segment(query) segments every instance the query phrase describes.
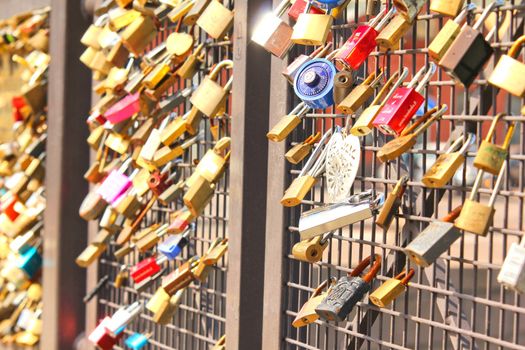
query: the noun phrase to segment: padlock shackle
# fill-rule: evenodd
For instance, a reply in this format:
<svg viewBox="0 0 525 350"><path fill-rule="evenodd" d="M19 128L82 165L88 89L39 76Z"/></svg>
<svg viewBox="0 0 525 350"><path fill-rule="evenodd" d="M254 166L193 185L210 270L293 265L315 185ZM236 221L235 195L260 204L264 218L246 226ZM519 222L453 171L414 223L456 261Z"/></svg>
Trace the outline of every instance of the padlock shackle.
<svg viewBox="0 0 525 350"><path fill-rule="evenodd" d="M477 7L477 5L473 3L469 3L463 8L461 12L457 15L453 21L458 24L460 24L467 16L469 12L475 10Z"/></svg>
<svg viewBox="0 0 525 350"><path fill-rule="evenodd" d="M227 59L220 62L216 65L215 66L209 74L208 77L213 80L216 81L218 77L218 75L221 69L225 68L228 69L232 69L234 64L232 60Z"/></svg>
<svg viewBox="0 0 525 350"><path fill-rule="evenodd" d="M491 124L490 128L485 139L486 142L491 142L491 140L494 135L495 129L497 124L505 115L505 113L499 113L493 120ZM515 122L512 122L509 127L508 129L503 143L502 148L506 150L510 145L515 129L516 125Z"/></svg>
<svg viewBox="0 0 525 350"><path fill-rule="evenodd" d="M416 134L419 129L415 131L422 123L426 122L423 126L427 125L429 118L431 118L434 113L438 111L438 107L436 106L426 112L425 114L410 125L401 132L400 136L405 136L413 133Z"/></svg>
<svg viewBox="0 0 525 350"><path fill-rule="evenodd" d="M389 79L381 89L378 93L376 97L374 99L371 104L371 106L376 105L378 105L385 95L390 91L392 86L399 75L399 71L396 71ZM385 101L388 99L384 99Z"/></svg>
<svg viewBox="0 0 525 350"><path fill-rule="evenodd" d="M324 58L329 61L330 61L334 59L337 54L341 51L341 48L337 48L339 49L336 49L331 52Z"/></svg>
<svg viewBox="0 0 525 350"><path fill-rule="evenodd" d="M336 279L333 277L329 277L329 278L325 280L315 289L313 293L309 299L311 299L320 295L324 289L328 289L328 288L336 283Z"/></svg>
<svg viewBox="0 0 525 350"><path fill-rule="evenodd" d="M430 80L436 71L437 67L435 63L433 62L431 62L428 70L426 74L421 81L415 90L416 92L421 93L421 92L425 86Z"/></svg>
<svg viewBox="0 0 525 350"><path fill-rule="evenodd" d="M379 105L383 106L393 95L397 89L399 87L400 87L408 75L408 68L404 67L401 73L394 84L390 89L387 94L382 100L381 104ZM390 78L385 85L385 86L389 84ZM382 90L381 90L378 95L381 94ZM394 74L394 75L399 72L399 71Z"/></svg>
<svg viewBox="0 0 525 350"><path fill-rule="evenodd" d="M504 0L496 0L487 6L482 13L480 17L473 26L472 28L479 31L479 30L484 22L488 16L495 8L503 5L504 4Z"/></svg>
<svg viewBox="0 0 525 350"><path fill-rule="evenodd" d="M231 138L229 137L222 137L221 139L217 141L213 148L213 151L218 154L221 152L222 152L231 146Z"/></svg>
<svg viewBox="0 0 525 350"><path fill-rule="evenodd" d="M474 143L476 139L476 135L472 133L467 133L467 138L464 142L462 147L460 148L458 152L461 154L465 154L470 146ZM459 139L454 142L455 143L458 141L463 141L463 138L457 138Z"/></svg>
<svg viewBox="0 0 525 350"><path fill-rule="evenodd" d="M323 146L328 137L330 137L332 133L332 129L329 129L323 136L308 159L306 163L300 173L298 177L304 176L314 165L316 161L323 149Z"/></svg>
<svg viewBox="0 0 525 350"><path fill-rule="evenodd" d="M521 50L522 46L525 45L525 35L523 35L520 37L513 43L508 52L508 56L509 56L516 59L518 55Z"/></svg>
<svg viewBox="0 0 525 350"><path fill-rule="evenodd" d="M204 47L204 43L200 43L194 50L192 53L192 56L197 57L197 56Z"/></svg>
<svg viewBox="0 0 525 350"><path fill-rule="evenodd" d="M369 74L361 84L364 85L369 85L371 86L375 83L380 80L383 74L383 72L381 69L377 75L375 71Z"/></svg>
<svg viewBox="0 0 525 350"><path fill-rule="evenodd" d="M312 59L325 57L331 49L332 43L330 42L322 46L319 47L310 54L310 56Z"/></svg>
<svg viewBox="0 0 525 350"><path fill-rule="evenodd" d="M499 173L490 198L489 201L488 206L493 207L498 194L501 188L503 180L504 174L506 173L507 167L507 162L504 162L501 168Z"/></svg>
<svg viewBox="0 0 525 350"><path fill-rule="evenodd" d="M463 205L460 205L454 209L449 213L441 219L441 221L451 223L453 223L455 220L460 214L463 207Z"/></svg>
<svg viewBox="0 0 525 350"><path fill-rule="evenodd" d="M409 180L409 178L407 175L403 175L397 182L393 189L391 193L397 197L400 198L402 197L406 189L407 184Z"/></svg>
<svg viewBox="0 0 525 350"><path fill-rule="evenodd" d="M444 103L439 110L433 113L430 117L426 117L425 119L428 118L425 123L415 130L414 133L416 136L423 132L430 127L431 124L440 119L447 110L448 112L448 106ZM422 119L424 118L419 118Z"/></svg>
<svg viewBox="0 0 525 350"><path fill-rule="evenodd" d="M369 26L373 28L378 32L380 32L385 26L391 18L392 18L396 11L395 7L392 7L387 13L386 11L386 7L385 9L382 13L377 16L370 22ZM377 23L378 18L381 19L379 23Z"/></svg>
<svg viewBox="0 0 525 350"><path fill-rule="evenodd" d="M412 268L410 268L407 273L407 270L403 270L402 272L395 276L395 279L400 280L403 285L407 286L408 283L413 277L415 273L415 270Z"/></svg>
<svg viewBox="0 0 525 350"><path fill-rule="evenodd" d="M316 134L312 135L311 135L306 139L301 143L307 145L312 145L316 143L321 137L321 133L318 131Z"/></svg>
<svg viewBox="0 0 525 350"><path fill-rule="evenodd" d="M366 282L370 283L377 274L381 266L381 261L382 257L378 254L374 254L374 261L368 272L361 278ZM372 259L372 255L371 255L361 261L352 272L348 274L351 277L359 277L370 264Z"/></svg>

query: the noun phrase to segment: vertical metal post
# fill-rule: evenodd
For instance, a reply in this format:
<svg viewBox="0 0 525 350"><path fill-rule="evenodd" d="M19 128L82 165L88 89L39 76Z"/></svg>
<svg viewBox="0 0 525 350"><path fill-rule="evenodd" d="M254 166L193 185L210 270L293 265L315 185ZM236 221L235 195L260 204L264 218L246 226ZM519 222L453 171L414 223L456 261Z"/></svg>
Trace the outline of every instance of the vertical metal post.
<svg viewBox="0 0 525 350"><path fill-rule="evenodd" d="M268 114L270 83L270 56L259 47L250 43L251 32L265 7L270 8L271 0L236 1L233 40L234 72L232 122L231 136L232 140L232 150L230 166L230 181L229 240L227 288L228 292L226 315L226 340L228 349L261 349L262 311L263 297L266 205L267 141L263 131L268 128Z"/></svg>
<svg viewBox="0 0 525 350"><path fill-rule="evenodd" d="M85 271L77 266L74 262L76 255L86 246L87 224L78 216L78 208L87 190L87 185L83 178L82 174L89 161L89 152L85 140L88 131L84 119L89 110L91 84L89 71L77 61L83 50L79 41L88 24L88 19L83 17L80 1L51 0L52 9L50 21L50 54L52 58L49 75L47 163L46 183L47 205L44 220L45 231L43 281L44 301L43 320L44 327L41 348L49 350L60 349L72 349L75 339L84 329L85 306L82 301L85 290Z"/></svg>

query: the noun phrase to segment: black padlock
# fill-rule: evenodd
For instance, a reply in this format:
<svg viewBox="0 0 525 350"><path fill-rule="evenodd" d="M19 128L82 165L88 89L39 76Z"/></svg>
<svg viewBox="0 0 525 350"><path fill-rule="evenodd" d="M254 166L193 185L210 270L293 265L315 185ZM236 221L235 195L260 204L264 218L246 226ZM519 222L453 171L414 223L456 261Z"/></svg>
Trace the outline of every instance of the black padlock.
<svg viewBox="0 0 525 350"><path fill-rule="evenodd" d="M329 292L325 299L317 306L315 310L319 317L328 321L342 321L346 318L353 308L371 289L371 281L377 274L381 265L381 255L375 254L373 263L368 272L363 277L359 277L366 267L370 265L372 256L370 256L360 262L358 266L350 273L346 276L341 277L336 284Z"/></svg>

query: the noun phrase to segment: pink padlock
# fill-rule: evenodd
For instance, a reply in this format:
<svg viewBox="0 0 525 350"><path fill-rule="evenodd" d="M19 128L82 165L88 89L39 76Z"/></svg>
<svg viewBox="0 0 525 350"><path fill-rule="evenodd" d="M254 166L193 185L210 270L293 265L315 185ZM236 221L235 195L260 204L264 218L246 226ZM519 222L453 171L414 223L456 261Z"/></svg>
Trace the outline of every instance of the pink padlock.
<svg viewBox="0 0 525 350"><path fill-rule="evenodd" d="M105 201L111 204L115 202L132 186L132 182L129 177L123 174L118 171L114 170L107 177L102 183L97 192Z"/></svg>
<svg viewBox="0 0 525 350"><path fill-rule="evenodd" d="M139 93L137 93L128 95L116 103L111 107L107 110L104 116L110 123L115 124L121 122L130 118L135 114L139 112L140 108L139 99Z"/></svg>

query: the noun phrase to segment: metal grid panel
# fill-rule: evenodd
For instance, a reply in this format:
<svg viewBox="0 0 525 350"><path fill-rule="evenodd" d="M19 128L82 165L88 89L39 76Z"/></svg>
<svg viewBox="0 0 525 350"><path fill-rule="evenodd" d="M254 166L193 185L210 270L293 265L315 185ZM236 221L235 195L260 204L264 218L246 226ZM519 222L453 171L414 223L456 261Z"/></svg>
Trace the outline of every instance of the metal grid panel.
<svg viewBox="0 0 525 350"><path fill-rule="evenodd" d="M208 349L225 333L226 289L227 254L212 269L205 283L192 283L183 295L181 303L171 323L165 326L157 325L148 311L143 312L125 331L128 336L134 332L151 333L148 348L155 349ZM167 266L167 270L171 271L182 262L195 255L203 255L216 237L228 237L229 170L224 175L217 184L214 197L201 216L195 220L195 233L188 246L178 258ZM196 165L195 160L199 160L215 143L210 133L210 125L219 125L218 137L229 136L230 132L231 100L229 99L223 116L216 118L211 122L208 118L204 118L199 129L204 131L202 139L190 148L184 155L183 162L176 164L182 171L182 179L188 178ZM97 309L98 318L114 313L118 308L138 300L149 300L160 285L160 278L142 293L138 293L135 289L126 285L117 289L112 282L99 293ZM207 38L206 34L195 26L195 35L205 43L205 69L197 73L192 83L198 85L209 72L212 66L222 60L232 58L232 42L228 40L218 42ZM141 227L147 227L156 223L169 223L169 214L184 206L181 199L169 207L165 207L158 203L153 206L142 222ZM108 275L114 280L122 263L115 260L114 253L119 247L115 243L111 243L109 248L100 259L98 271L99 278ZM162 43L175 28L173 24L166 21L150 47L152 49ZM133 265L156 251L152 251L147 254L132 253L125 260L126 264ZM185 103L172 112L182 115L192 107L188 99ZM169 92L174 93L187 87L187 83L179 81ZM219 77L222 86L229 78L232 71L227 71ZM233 0L224 2L231 10L234 4Z"/></svg>
<svg viewBox="0 0 525 350"><path fill-rule="evenodd" d="M510 1L498 11L497 28L502 28L502 16L509 15L510 27L498 40L492 40L496 60L492 60L468 91L456 85L441 68L424 91L426 100L449 105L447 116L424 133L413 150L398 160L384 164L377 160L376 153L386 138L376 130L362 141L361 166L353 189L357 192L371 188L388 193L403 173L411 176L407 192L410 199L387 233L379 229L371 219L336 232L321 262L313 264L297 261L291 254L291 248L299 239L297 228L300 213L324 203L325 178L320 181L299 207L284 210L289 220L286 224L284 254L284 291L282 347L288 349L358 349L364 347L368 349L521 349L525 348L524 303L520 296L501 287L495 279L512 241L517 243L524 232L525 130L523 126L525 119L521 116L505 117L518 123L511 147L508 172L496 204L497 209L494 226L485 238L466 233L432 266L425 269L412 265L400 249L410 241L434 218L440 218L464 201L469 195L475 174L472 167L460 168L452 186L448 185L442 190L432 190L422 187L421 177L443 151L452 129L463 128L477 133L478 141L485 136L493 116L500 112L519 116L520 101L503 91L495 95L485 79L499 57L523 31L522 18L516 14L524 10L520 2ZM386 308L377 308L365 298L348 317L349 322L329 323L318 320L312 325L298 329L290 326L298 311L317 286L329 276L339 277L348 272L362 259L372 253L382 254L383 259L380 273L373 284L372 291L407 265L416 269L416 274L407 292ZM412 75L429 60L426 48L447 19L430 12L426 4L412 29L404 36L399 49L387 53L373 52L359 74L360 78L381 66L388 76L403 66L408 67ZM346 117L331 109L308 114L287 142L287 149L317 131L344 124ZM334 42L340 47L359 23L365 22L365 2L357 1L350 4L344 17L336 21L332 31ZM495 180L487 176L480 197L487 202ZM288 167L288 185L298 174L304 164ZM505 127L499 126L496 139L501 143ZM303 48L295 48L293 57L306 52ZM472 163L475 150L470 150L468 162ZM289 111L300 101L295 97ZM484 8L490 1L476 3Z"/></svg>

